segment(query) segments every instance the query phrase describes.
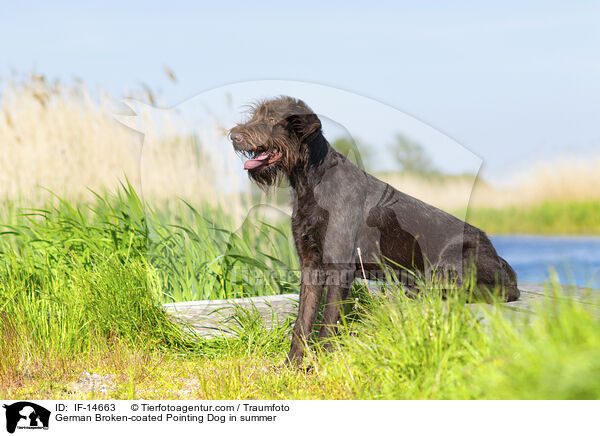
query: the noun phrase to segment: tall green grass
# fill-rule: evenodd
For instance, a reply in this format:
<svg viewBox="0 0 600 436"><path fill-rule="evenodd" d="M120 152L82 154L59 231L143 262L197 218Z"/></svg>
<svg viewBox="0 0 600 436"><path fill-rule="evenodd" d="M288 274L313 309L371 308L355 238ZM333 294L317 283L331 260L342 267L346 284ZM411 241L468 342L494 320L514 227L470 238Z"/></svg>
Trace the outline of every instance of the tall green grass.
<svg viewBox="0 0 600 436"><path fill-rule="evenodd" d="M204 352L206 342L171 322L160 303L176 301L263 295L291 291L290 274L294 259L285 231L261 222L250 222L236 230L231 219L223 211L206 206L198 210L184 203L155 207L144 203L129 185L125 184L117 195L96 195L96 201L88 204L73 205L57 197L45 207L34 209L20 208L8 202L3 210L0 234L0 372L29 366L44 356L67 360L77 355L117 341L125 346ZM232 275L232 271L252 271L257 273Z"/></svg>
<svg viewBox="0 0 600 436"><path fill-rule="evenodd" d="M6 259L13 259L13 265L34 270L39 274L50 274L65 270L88 270L98 264L107 261L119 262L123 265L131 263L146 271L148 279L161 302L252 296L292 291L297 279L291 272L295 270L296 260L287 223L279 227L261 221L248 219L239 228L235 228L232 218L223 210L205 205L198 209L185 202L166 203L156 206L142 202L136 192L127 183L117 195L96 195L97 202L75 206L57 197L48 207L35 209L19 209L13 204L8 205L3 214L0 229L0 251ZM240 273L233 276L231 271Z"/></svg>
<svg viewBox="0 0 600 436"><path fill-rule="evenodd" d="M373 303L359 322L345 326L338 340L336 352L320 356L316 359L322 377L341 386L350 398L376 399L600 399L600 299L598 294L591 294L587 304L567 298L556 282L546 288L547 297L536 303L535 314L516 318L513 312L497 303L474 311L459 295L442 298L436 291L423 293L416 300L397 295L390 300Z"/></svg>
<svg viewBox="0 0 600 436"><path fill-rule="evenodd" d="M149 334L127 341L117 337L97 338L80 352L68 351L57 353L62 345L52 337L59 337L59 329L43 332L42 339L51 339L48 348L41 347L31 330L9 329L2 323L0 374L0 397L15 398L34 394L39 398L117 398L276 399L600 399L600 301L592 297L587 304L565 298L558 284L547 287L547 298L540 300L534 314L515 319L513 312L495 303L473 311L459 295L443 296L432 287L412 299L392 289L386 294L371 295L356 287L348 314L344 317L338 336L333 339L331 351L325 352L318 341L312 344L306 359L313 371L300 371L282 364L289 345L289 322L269 331L254 311L242 311L236 314L238 338L197 339L193 348L158 347L148 342ZM77 390L78 379L85 370L109 379L105 391ZM103 310L116 317L131 316L107 305ZM147 329L160 330L160 325L145 325ZM68 322L65 318L55 320L57 326Z"/></svg>

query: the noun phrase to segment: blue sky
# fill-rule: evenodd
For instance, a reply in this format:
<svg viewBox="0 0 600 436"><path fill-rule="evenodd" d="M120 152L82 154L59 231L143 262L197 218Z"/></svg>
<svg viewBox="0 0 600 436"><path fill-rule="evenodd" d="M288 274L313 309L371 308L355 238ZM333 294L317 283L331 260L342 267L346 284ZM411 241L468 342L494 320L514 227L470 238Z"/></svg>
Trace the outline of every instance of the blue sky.
<svg viewBox="0 0 600 436"><path fill-rule="evenodd" d="M414 116L458 141L484 159L483 176L499 180L537 160L548 160L563 156L597 156L600 152L600 3L591 1L557 2L331 2L304 1L292 6L278 2L149 2L34 2L22 1L0 6L1 75L34 71L66 80L76 76L119 96L143 82L161 91L172 106L203 91L234 82L268 79L297 80L333 86L383 102ZM171 84L162 69L168 64L180 81Z"/></svg>

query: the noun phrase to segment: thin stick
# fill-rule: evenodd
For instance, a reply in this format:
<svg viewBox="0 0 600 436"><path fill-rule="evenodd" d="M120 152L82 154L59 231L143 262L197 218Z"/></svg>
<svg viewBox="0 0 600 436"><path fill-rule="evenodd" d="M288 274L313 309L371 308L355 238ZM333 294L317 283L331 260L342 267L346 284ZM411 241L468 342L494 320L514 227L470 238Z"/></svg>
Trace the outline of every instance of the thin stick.
<svg viewBox="0 0 600 436"><path fill-rule="evenodd" d="M357 250L361 267L362 272L366 287L369 292L370 294L371 292L367 281L362 259L360 247L357 247Z"/></svg>

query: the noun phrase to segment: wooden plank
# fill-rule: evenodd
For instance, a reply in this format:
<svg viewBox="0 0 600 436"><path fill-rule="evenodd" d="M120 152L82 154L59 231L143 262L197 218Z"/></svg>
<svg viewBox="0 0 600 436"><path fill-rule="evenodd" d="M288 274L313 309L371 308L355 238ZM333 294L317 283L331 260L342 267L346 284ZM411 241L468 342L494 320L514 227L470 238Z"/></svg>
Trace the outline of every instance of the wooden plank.
<svg viewBox="0 0 600 436"><path fill-rule="evenodd" d="M261 317L266 327L270 328L275 324L284 322L288 318L294 319L297 313L298 301L298 294L286 294L270 296L220 300L207 300L165 304L165 308L175 321L183 323L205 337L214 337L219 335L232 336L240 326L236 319L236 314L240 311L252 311ZM546 285L542 283L520 284L521 298L515 302L505 303L500 307L506 308L506 316L517 321L524 321L535 312L536 303L544 298L556 299L558 297L545 294ZM564 297L597 307L600 313L600 290L567 285L561 285ZM492 306L484 303L475 303L470 305L474 311L483 317Z"/></svg>
<svg viewBox="0 0 600 436"><path fill-rule="evenodd" d="M543 283L528 283L520 285L522 298L521 298L515 302L507 303L508 306L518 307L523 306L530 308L527 304L538 299L543 298L548 292L551 298L566 298L578 301L587 304L599 305L600 303L599 298L598 300L600 290L585 287L581 287L570 285L561 284L561 286L563 297L551 296L552 293L547 284Z"/></svg>
<svg viewBox="0 0 600 436"><path fill-rule="evenodd" d="M234 334L235 329L239 326L235 316L238 311L256 311L261 317L266 327L271 328L274 324L283 322L289 317L295 317L297 313L298 294L285 294L281 295L220 300L208 300L176 303L164 304L165 308L175 321L182 322L192 328L199 334L206 337L213 337L219 335L229 336Z"/></svg>

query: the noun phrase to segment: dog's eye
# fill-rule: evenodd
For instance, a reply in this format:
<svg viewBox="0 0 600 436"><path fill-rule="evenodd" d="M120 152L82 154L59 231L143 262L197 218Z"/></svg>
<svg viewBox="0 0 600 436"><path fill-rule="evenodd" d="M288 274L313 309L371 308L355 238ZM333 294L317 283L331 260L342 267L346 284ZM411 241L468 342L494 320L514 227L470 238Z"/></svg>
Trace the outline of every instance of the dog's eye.
<svg viewBox="0 0 600 436"><path fill-rule="evenodd" d="M277 124L278 121L275 118L271 117L270 119L269 117L269 122L272 126L273 125Z"/></svg>

